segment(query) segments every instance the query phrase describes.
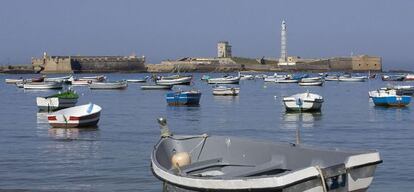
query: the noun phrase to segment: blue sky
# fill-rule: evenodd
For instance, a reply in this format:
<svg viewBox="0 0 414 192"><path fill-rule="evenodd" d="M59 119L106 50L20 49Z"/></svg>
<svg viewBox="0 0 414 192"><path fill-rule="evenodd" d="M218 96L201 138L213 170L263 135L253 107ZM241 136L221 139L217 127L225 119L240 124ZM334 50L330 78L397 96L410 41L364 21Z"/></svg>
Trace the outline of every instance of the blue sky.
<svg viewBox="0 0 414 192"><path fill-rule="evenodd" d="M157 63L164 59L173 59L185 56L194 56L211 57L216 55L216 43L221 40L228 40L233 45L233 55L247 57L278 57L280 52L280 23L285 18L288 26L288 53L306 58L341 56L348 56L352 53L357 54L366 54L382 56L385 68L414 69L414 56L413 52L414 42L414 27L412 19L414 18L414 1L400 0L387 1L383 0L352 0L342 1L322 0L308 1L288 0L284 1L266 0L211 0L205 1L189 0L60 0L1 0L0 5L0 63L29 63L32 57L40 57L45 50L52 55L129 55L133 53L146 56L148 63Z"/></svg>

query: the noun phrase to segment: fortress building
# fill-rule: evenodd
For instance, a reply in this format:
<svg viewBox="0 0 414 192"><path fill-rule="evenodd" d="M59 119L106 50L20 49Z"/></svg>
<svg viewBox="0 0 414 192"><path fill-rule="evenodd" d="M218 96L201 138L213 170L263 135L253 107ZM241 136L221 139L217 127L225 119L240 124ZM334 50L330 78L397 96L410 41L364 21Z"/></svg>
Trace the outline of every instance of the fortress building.
<svg viewBox="0 0 414 192"><path fill-rule="evenodd" d="M48 73L67 73L90 72L146 72L145 61L145 57L129 56L50 56L45 52L42 58L32 58L32 65L35 71L35 72Z"/></svg>

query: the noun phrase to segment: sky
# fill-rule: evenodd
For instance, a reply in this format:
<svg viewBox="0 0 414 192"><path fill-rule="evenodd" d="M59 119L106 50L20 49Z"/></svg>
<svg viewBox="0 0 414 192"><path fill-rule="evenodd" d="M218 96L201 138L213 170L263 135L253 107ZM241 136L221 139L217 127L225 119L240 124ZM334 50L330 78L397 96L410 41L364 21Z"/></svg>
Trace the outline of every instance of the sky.
<svg viewBox="0 0 414 192"><path fill-rule="evenodd" d="M258 58L263 56L277 58L280 54L280 26L283 19L287 21L288 37L288 54L308 58L313 58L356 55L363 54L382 56L384 69L399 69L414 70L414 21L414 1L406 0L351 0L343 1L321 0L194 0L0 0L0 64L19 64L30 63L31 57L41 57L45 51L50 55L130 55L145 56L148 63L158 63L162 60L184 57L216 57L216 43L225 40L230 42L234 56Z"/></svg>

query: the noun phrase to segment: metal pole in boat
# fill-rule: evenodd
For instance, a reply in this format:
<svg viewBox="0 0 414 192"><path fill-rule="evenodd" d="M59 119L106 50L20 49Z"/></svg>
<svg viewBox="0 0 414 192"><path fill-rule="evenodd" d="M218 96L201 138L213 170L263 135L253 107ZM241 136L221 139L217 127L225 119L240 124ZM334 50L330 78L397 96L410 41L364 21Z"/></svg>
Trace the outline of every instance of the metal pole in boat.
<svg viewBox="0 0 414 192"><path fill-rule="evenodd" d="M170 133L169 129L167 125L167 121L166 118L161 117L157 119L158 122L160 126L161 136L162 138L167 137L168 137L172 136L171 131Z"/></svg>

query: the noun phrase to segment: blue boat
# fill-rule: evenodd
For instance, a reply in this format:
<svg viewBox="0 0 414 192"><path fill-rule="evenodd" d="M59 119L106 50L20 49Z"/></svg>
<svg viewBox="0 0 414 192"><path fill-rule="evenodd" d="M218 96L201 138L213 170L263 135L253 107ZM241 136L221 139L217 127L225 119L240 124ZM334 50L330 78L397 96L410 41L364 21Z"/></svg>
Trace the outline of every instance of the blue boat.
<svg viewBox="0 0 414 192"><path fill-rule="evenodd" d="M373 91L369 92L369 96L371 97L373 101L376 106L391 106L402 107L406 106L410 103L411 99L411 96L399 95L398 96L396 90L376 90L378 91Z"/></svg>
<svg viewBox="0 0 414 192"><path fill-rule="evenodd" d="M199 105L199 103L201 96L201 92L199 91L178 91L176 92L171 92L166 94L166 100L169 106L170 105L176 106L179 105Z"/></svg>

